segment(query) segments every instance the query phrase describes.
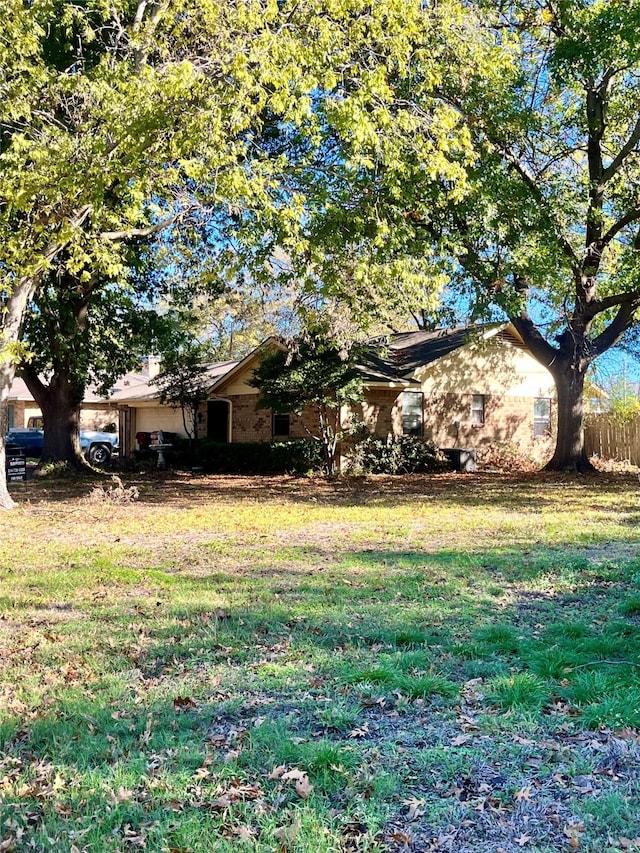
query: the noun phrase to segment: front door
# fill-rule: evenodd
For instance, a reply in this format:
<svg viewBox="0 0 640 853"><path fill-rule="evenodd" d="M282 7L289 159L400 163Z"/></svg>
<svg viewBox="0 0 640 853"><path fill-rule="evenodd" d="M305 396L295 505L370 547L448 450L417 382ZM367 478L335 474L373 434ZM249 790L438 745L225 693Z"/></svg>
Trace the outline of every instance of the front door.
<svg viewBox="0 0 640 853"><path fill-rule="evenodd" d="M220 443L227 443L229 439L229 422L230 404L222 400L215 400L207 402L207 438Z"/></svg>

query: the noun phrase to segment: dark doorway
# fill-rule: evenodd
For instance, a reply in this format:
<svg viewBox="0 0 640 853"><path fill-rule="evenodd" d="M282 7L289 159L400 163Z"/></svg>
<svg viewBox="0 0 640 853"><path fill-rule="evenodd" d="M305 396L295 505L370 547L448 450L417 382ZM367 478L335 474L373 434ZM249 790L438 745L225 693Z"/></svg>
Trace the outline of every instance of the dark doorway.
<svg viewBox="0 0 640 853"><path fill-rule="evenodd" d="M216 400L207 402L207 438L220 443L227 443L229 439L229 417L230 405L227 401Z"/></svg>

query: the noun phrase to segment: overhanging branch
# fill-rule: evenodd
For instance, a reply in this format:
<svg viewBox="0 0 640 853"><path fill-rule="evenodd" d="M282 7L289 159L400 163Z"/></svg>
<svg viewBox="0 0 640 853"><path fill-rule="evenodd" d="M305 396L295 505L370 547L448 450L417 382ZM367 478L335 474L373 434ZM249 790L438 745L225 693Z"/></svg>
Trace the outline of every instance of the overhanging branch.
<svg viewBox="0 0 640 853"><path fill-rule="evenodd" d="M630 154L633 152L640 141L640 117L639 117L628 139L612 162L603 170L602 177L603 184L615 176Z"/></svg>
<svg viewBox="0 0 640 853"><path fill-rule="evenodd" d="M639 205L632 208L615 223L611 226L601 239L600 243L604 246L608 245L624 228L640 219L640 205Z"/></svg>
<svg viewBox="0 0 640 853"><path fill-rule="evenodd" d="M525 311L519 315L510 317L510 321L522 338L526 345L538 362L545 366L553 373L553 367L559 356L559 351L549 343L540 332L530 317Z"/></svg>
<svg viewBox="0 0 640 853"><path fill-rule="evenodd" d="M592 343L592 352L594 358L600 355L616 344L622 337L627 330L633 325L637 311L640 307L640 295L636 294L634 297L622 303L616 316L603 332L594 339Z"/></svg>
<svg viewBox="0 0 640 853"><path fill-rule="evenodd" d="M102 239L117 242L138 237L146 237L160 232L167 228L191 212L196 207L190 207L156 223L145 228L136 228L124 229L117 231L107 231L99 233Z"/></svg>
<svg viewBox="0 0 640 853"><path fill-rule="evenodd" d="M627 293L614 295L600 299L592 300L585 308L583 314L585 320L591 320L598 314L603 312L611 308L619 307L624 303L637 301L640 300L640 290L636 290Z"/></svg>

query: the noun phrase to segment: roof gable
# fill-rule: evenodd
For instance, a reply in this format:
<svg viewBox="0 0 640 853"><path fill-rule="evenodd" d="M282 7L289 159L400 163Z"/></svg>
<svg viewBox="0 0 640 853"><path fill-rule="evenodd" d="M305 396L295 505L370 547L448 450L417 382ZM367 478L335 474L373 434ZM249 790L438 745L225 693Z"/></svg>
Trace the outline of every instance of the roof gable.
<svg viewBox="0 0 640 853"><path fill-rule="evenodd" d="M218 395L224 392L225 388L233 382L247 373L251 367L259 361L265 349L271 348L286 349L281 340L273 335L262 342L243 359L237 362L214 382L209 389L209 392Z"/></svg>
<svg viewBox="0 0 640 853"><path fill-rule="evenodd" d="M505 332L508 327L502 325L462 327L431 331L422 331L399 333L369 342L358 367L365 382L406 382L411 380L413 372L446 356L477 339L486 339ZM516 336L508 341L517 344Z"/></svg>

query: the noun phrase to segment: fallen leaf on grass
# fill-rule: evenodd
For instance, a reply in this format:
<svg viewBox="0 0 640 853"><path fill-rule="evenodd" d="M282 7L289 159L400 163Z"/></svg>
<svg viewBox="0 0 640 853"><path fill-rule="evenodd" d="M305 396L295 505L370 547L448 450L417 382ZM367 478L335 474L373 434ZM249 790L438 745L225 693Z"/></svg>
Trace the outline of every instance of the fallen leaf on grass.
<svg viewBox="0 0 640 853"><path fill-rule="evenodd" d="M515 795L515 799L517 802L530 801L532 800L532 793L531 786L525 786L517 791Z"/></svg>
<svg viewBox="0 0 640 853"><path fill-rule="evenodd" d="M230 763L234 761L238 758L242 751L241 749L233 749L227 751L223 756L224 763Z"/></svg>
<svg viewBox="0 0 640 853"><path fill-rule="evenodd" d="M580 845L580 837L584 830L584 824L580 823L568 823L563 829L563 833L568 837L568 845L571 850L577 850Z"/></svg>
<svg viewBox="0 0 640 853"><path fill-rule="evenodd" d="M206 741L214 746L218 747L226 745L227 740L226 735L219 733L214 733L207 736Z"/></svg>
<svg viewBox="0 0 640 853"><path fill-rule="evenodd" d="M369 733L369 728L368 723L364 722L360 727L355 728L349 732L348 737L352 739L362 738L366 737Z"/></svg>
<svg viewBox="0 0 640 853"><path fill-rule="evenodd" d="M414 797L403 801L403 805L408 806L407 820L413 821L424 814L424 809L425 801Z"/></svg>
<svg viewBox="0 0 640 853"><path fill-rule="evenodd" d="M294 769L282 775L281 778L284 781L294 781L296 793L303 799L308 799L314 787L310 783L306 772L296 769Z"/></svg>
<svg viewBox="0 0 640 853"><path fill-rule="evenodd" d="M242 825L240 826L225 827L223 833L227 839L237 839L241 842L251 842L255 837L255 831L249 826Z"/></svg>
<svg viewBox="0 0 640 853"><path fill-rule="evenodd" d="M124 827L123 839L128 846L140 847L142 848L146 847L146 837L141 833L127 825Z"/></svg>
<svg viewBox="0 0 640 853"><path fill-rule="evenodd" d="M527 845L532 839L532 837L524 834L521 834L518 838L514 839L519 846L523 847Z"/></svg>
<svg viewBox="0 0 640 853"><path fill-rule="evenodd" d="M640 743L640 732L636 729L627 727L622 729L614 731L612 735L616 738L624 740L632 740ZM631 843L636 843L635 841Z"/></svg>
<svg viewBox="0 0 640 853"><path fill-rule="evenodd" d="M468 734L461 734L453 739L450 744L455 747L460 746L466 743L473 738Z"/></svg>
<svg viewBox="0 0 640 853"><path fill-rule="evenodd" d="M176 711L190 711L195 710L198 706L196 702L190 697L183 697L177 696L173 701L173 706Z"/></svg>
<svg viewBox="0 0 640 853"><path fill-rule="evenodd" d="M359 700L361 706L365 708L371 708L377 706L384 708L386 701L386 697L363 697Z"/></svg>
<svg viewBox="0 0 640 853"><path fill-rule="evenodd" d="M119 804L125 802L132 800L134 796L134 792L130 790L126 789L121 785L118 789L117 793L113 793L109 799L109 804L114 806Z"/></svg>
<svg viewBox="0 0 640 853"><path fill-rule="evenodd" d="M275 837L281 844L281 850L286 851L289 845L294 843L300 830L300 823L296 820L293 824L276 828L273 833Z"/></svg>
<svg viewBox="0 0 640 853"><path fill-rule="evenodd" d="M236 802L255 800L261 797L263 792L258 785L244 784L235 779L226 791L225 791L212 803L212 807L217 810L224 810Z"/></svg>
<svg viewBox="0 0 640 853"><path fill-rule="evenodd" d="M405 850L410 850L413 846L413 838L407 833L397 828L387 835L387 839L397 843L402 844Z"/></svg>

